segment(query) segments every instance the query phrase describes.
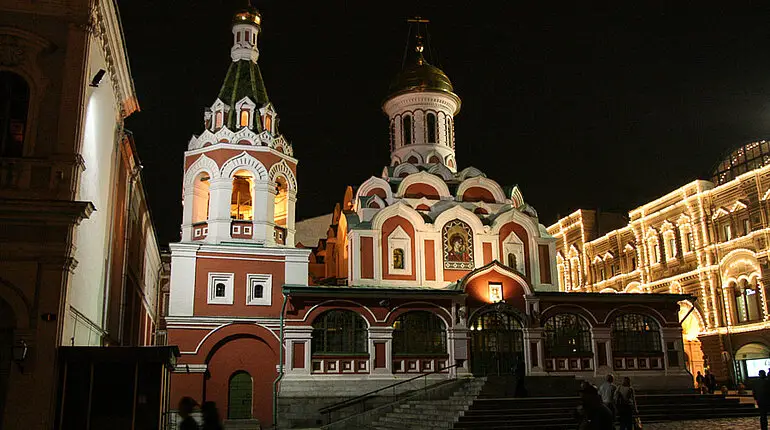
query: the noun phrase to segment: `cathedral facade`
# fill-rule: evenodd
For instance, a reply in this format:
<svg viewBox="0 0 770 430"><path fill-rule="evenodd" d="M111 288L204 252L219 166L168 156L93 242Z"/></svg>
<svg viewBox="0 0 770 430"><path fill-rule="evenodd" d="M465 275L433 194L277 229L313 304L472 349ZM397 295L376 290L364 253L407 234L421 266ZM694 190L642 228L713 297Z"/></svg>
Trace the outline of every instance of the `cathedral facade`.
<svg viewBox="0 0 770 430"><path fill-rule="evenodd" d="M181 355L171 382L172 402L183 396L215 401L229 420L257 420L264 426L278 423L285 428L315 425L322 419L318 409L417 375L434 372L434 381L456 376L506 375L520 370L531 376L564 376L597 381L609 373L634 376L636 386L651 388L692 387L685 365L678 304L693 298L686 295L614 295L576 292L567 295L559 285L559 239L548 232L518 187L502 186L475 167L460 168L455 157L455 118L462 104L447 75L425 59L420 35L412 42L410 59L393 81L383 105L391 140L391 163L362 184L348 189L316 243L295 243L305 225L293 219L299 188L293 145L278 130L279 121L259 71L257 42L262 16L250 7L234 15L232 61L219 95L204 113L204 131L191 139L185 157L182 242L172 244L170 302L167 326L170 344L179 345Z"/></svg>

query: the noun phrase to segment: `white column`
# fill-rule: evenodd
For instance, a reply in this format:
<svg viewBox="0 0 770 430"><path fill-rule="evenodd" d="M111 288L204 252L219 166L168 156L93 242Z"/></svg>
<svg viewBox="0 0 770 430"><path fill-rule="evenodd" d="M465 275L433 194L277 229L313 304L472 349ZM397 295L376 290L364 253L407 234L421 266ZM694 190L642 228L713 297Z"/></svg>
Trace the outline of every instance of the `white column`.
<svg viewBox="0 0 770 430"><path fill-rule="evenodd" d="M310 376L312 369L311 359L312 355L311 346L313 326L305 326L297 327L289 326L285 327L284 340L285 344L286 358L284 370L288 379L294 376ZM304 344L304 356L303 358L304 368L293 369L294 357L294 344Z"/></svg>
<svg viewBox="0 0 770 430"><path fill-rule="evenodd" d="M274 212L275 184L270 181L266 180L264 181L255 181L253 188L253 211L254 215L253 226L253 240L271 247L275 244L273 236Z"/></svg>
<svg viewBox="0 0 770 430"><path fill-rule="evenodd" d="M290 247L294 247L295 243L295 239L294 239L296 230L295 227L295 214L296 202L297 198L296 195L296 191L293 190L288 192L287 212L286 227L287 231L286 236L286 245Z"/></svg>
<svg viewBox="0 0 770 430"><path fill-rule="evenodd" d="M524 338L526 355L525 360L527 364L527 373L530 375L545 374L544 367L544 363L542 339L543 332L543 328L531 328L527 329L524 329ZM531 359L532 355L532 343L536 343L534 353L536 354L538 361L537 366L534 366Z"/></svg>
<svg viewBox="0 0 770 430"><path fill-rule="evenodd" d="M230 209L232 194L232 180L229 178L219 178L211 180L209 191L210 193L210 201L208 227L209 229L205 242L210 243L219 243L230 239L230 226L231 222Z"/></svg>
<svg viewBox="0 0 770 430"><path fill-rule="evenodd" d="M611 328L598 328L594 327L592 330L593 338L594 362L595 374L601 376L608 374L613 372L613 366L611 342ZM604 344L606 352L605 357L607 364L608 365L599 367L599 344Z"/></svg>
<svg viewBox="0 0 770 430"><path fill-rule="evenodd" d="M183 200L183 213L182 232L181 242L188 242L192 241L192 229L193 207L193 203L195 196L194 187L190 187L190 189L185 189Z"/></svg>
<svg viewBox="0 0 770 430"><path fill-rule="evenodd" d="M450 361L448 365L453 365L457 363L457 360L464 360L462 367L455 368L456 373L459 375L465 375L470 373L470 368L469 345L470 341L469 337L468 328L455 327L450 329L449 329L447 334L450 347L449 356Z"/></svg>

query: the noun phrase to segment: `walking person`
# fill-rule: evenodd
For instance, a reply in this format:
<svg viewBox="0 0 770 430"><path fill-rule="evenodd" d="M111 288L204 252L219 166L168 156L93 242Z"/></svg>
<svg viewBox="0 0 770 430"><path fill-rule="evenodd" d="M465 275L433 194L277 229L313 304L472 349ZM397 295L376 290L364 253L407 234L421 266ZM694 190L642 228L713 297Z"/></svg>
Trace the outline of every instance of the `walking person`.
<svg viewBox="0 0 770 430"><path fill-rule="evenodd" d="M713 373L711 373L709 369L706 369L705 374L705 383L709 394L713 394L715 390L717 383L716 384L716 379Z"/></svg>
<svg viewBox="0 0 770 430"><path fill-rule="evenodd" d="M700 371L697 371L697 374L695 379L696 381L696 388L700 394L704 394L703 393L705 386L705 379L703 375L702 375Z"/></svg>
<svg viewBox="0 0 770 430"><path fill-rule="evenodd" d="M179 426L179 430L200 430L197 423L192 416L192 413L195 406L197 406L197 402L190 397L184 397L179 401L178 413L182 419L182 421Z"/></svg>
<svg viewBox="0 0 770 430"><path fill-rule="evenodd" d="M609 409L612 414L614 420L616 415L615 400L615 394L617 387L614 383L614 379L613 375L609 374L606 378L605 382L599 387L598 392L602 400L602 403Z"/></svg>
<svg viewBox="0 0 770 430"><path fill-rule="evenodd" d="M203 420L202 430L223 430L223 427L220 421L219 413L216 406L215 402L211 401L207 401L203 403L201 408Z"/></svg>
<svg viewBox="0 0 770 430"><path fill-rule="evenodd" d="M616 390L615 397L615 401L620 424L620 430L634 430L635 422L634 415L638 413L634 389L631 386L631 382L629 377L624 377L621 386Z"/></svg>
<svg viewBox="0 0 770 430"><path fill-rule="evenodd" d="M753 396L757 404L760 416L760 425L762 430L768 430L768 422L767 418L768 410L770 410L770 385L769 387L770 381L766 376L766 372L763 370L759 370L759 379L754 381L752 386Z"/></svg>
<svg viewBox="0 0 770 430"><path fill-rule="evenodd" d="M583 381L580 392L581 402L578 412L580 422L579 426L579 430L614 430L614 422L612 412L604 405L596 387L585 381Z"/></svg>

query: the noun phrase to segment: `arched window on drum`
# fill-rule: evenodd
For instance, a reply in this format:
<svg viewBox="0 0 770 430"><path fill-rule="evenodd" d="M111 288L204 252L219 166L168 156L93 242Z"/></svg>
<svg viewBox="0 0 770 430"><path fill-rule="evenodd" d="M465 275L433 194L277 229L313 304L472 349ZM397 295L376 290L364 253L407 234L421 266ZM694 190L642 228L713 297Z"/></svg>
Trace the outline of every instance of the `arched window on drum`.
<svg viewBox="0 0 770 430"><path fill-rule="evenodd" d="M575 314L566 313L552 316L544 322L544 341L545 367L547 371L570 371L589 370L593 368L592 358L593 352L591 345L591 328L586 320Z"/></svg>
<svg viewBox="0 0 770 430"><path fill-rule="evenodd" d="M0 71L0 157L22 157L26 131L27 127L30 98L30 90L25 80L20 76L14 73L4 71Z"/></svg>
<svg viewBox="0 0 770 430"><path fill-rule="evenodd" d="M656 320L648 315L633 313L619 315L613 322L611 328L613 367L617 370L640 370L659 369L663 368L660 324Z"/></svg>

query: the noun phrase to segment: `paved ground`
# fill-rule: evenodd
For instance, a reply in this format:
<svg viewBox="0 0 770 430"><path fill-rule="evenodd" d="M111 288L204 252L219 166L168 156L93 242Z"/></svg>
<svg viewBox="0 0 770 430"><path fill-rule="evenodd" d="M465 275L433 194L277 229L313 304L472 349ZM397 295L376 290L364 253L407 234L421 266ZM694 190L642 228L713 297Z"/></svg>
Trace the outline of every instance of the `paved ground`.
<svg viewBox="0 0 770 430"><path fill-rule="evenodd" d="M644 430L756 430L760 428L758 417L750 417L748 418L716 419L712 420L696 420L659 423L643 423Z"/></svg>

